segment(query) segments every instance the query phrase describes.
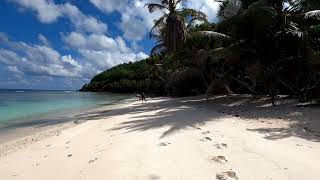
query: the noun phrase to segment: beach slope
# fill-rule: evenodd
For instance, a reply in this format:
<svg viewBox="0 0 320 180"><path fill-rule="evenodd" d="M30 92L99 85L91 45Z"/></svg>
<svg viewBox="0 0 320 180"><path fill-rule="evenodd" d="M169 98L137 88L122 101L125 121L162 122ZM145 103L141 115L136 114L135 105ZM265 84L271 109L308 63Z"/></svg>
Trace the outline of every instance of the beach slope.
<svg viewBox="0 0 320 180"><path fill-rule="evenodd" d="M150 99L145 103L138 102L128 103L112 110L106 110L100 109L90 113L85 113L77 117L77 125L40 140L34 139L22 148L13 142L3 145L2 150L6 145L11 147L10 153L3 151L0 158L0 176L2 180L16 179L27 180L70 180L93 179L128 180L198 180L207 179L284 180L318 179L320 146L319 121L320 109L312 107L297 107L296 101L282 100L277 107L271 107L268 98L243 96L217 96L207 100L202 97L180 98L175 99L163 98ZM26 136L23 140L30 141Z"/></svg>

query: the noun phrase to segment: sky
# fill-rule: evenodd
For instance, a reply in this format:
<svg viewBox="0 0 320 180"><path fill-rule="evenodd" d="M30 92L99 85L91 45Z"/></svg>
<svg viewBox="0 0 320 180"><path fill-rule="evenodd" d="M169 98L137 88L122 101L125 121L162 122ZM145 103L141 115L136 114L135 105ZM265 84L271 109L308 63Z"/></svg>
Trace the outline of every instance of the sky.
<svg viewBox="0 0 320 180"><path fill-rule="evenodd" d="M74 90L79 89L95 75L118 64L136 61L147 58L154 43L148 36L148 32L151 28L154 20L161 16L160 12L150 14L144 5L149 2L156 2L160 0L0 0L0 89L35 89L58 90ZM218 3L213 0L185 0L181 6L198 10L206 13L210 21L215 21Z"/></svg>

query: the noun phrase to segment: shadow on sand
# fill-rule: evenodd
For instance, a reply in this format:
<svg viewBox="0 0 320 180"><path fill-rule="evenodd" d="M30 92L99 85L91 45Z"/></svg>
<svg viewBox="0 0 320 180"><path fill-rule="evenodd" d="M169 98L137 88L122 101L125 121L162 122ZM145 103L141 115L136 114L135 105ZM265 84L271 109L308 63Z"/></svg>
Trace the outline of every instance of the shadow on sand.
<svg viewBox="0 0 320 180"><path fill-rule="evenodd" d="M214 96L207 101L204 97L198 97L171 99L165 99L159 98L152 102L142 103L129 107L119 109L115 109L111 111L103 111L88 115L82 115L74 122L81 121L104 119L119 115L133 114L132 120L121 123L116 127L110 130L124 130L128 133L138 131L143 131L160 128L165 126L169 128L161 134L161 138L169 135L177 131L189 128L196 128L209 122L219 121L222 118L233 116L238 117L243 120L249 120L262 121L266 119L270 123L276 123L276 121L289 121L291 126L284 128L274 128L270 127L266 128L250 129L246 130L265 134L264 138L271 140L281 139L291 137L298 137L318 142L320 141L320 109L308 107L298 107L297 101L284 98L279 99L277 106L272 106L268 97L262 96L237 95L233 96ZM142 113L151 111L155 112L147 115L142 115Z"/></svg>
<svg viewBox="0 0 320 180"><path fill-rule="evenodd" d="M181 130L188 128L197 128L209 122L219 121L222 118L233 116L238 117L242 120L249 120L262 121L265 119L272 123L281 120L290 121L291 126L284 128L269 128L247 129L249 131L256 132L264 134L266 139L270 140L274 140L292 137L298 137L313 141L320 142L320 111L318 108L306 107L297 107L298 102L284 98L278 101L278 105L274 107L270 105L270 100L264 96L235 95L233 96L216 96L206 100L203 96L173 99L161 98L156 98L146 103L137 103L132 106L109 110L104 110L80 114L70 118L61 118L58 120L41 120L34 122L24 122L20 124L14 124L11 128L31 126L35 128L60 124L65 122L72 121L76 124L94 120L107 120L112 117L131 114L131 120L119 124L109 131L123 130L127 133L138 131L145 131L160 128L164 126L168 128L162 134L160 138L162 138ZM10 129L10 126L5 127Z"/></svg>

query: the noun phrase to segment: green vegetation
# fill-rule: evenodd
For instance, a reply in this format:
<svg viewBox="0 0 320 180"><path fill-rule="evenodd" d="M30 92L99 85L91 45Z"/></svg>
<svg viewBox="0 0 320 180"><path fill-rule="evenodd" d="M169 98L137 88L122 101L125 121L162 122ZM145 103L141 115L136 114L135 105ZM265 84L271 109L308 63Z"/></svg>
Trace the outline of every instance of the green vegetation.
<svg viewBox="0 0 320 180"><path fill-rule="evenodd" d="M187 9L176 9L181 0L163 0L161 4L147 4L151 13L157 10L167 9L166 13L155 22L155 26L151 29L150 37L155 39L157 43L151 53L151 57L136 63L119 65L95 77L89 85L85 86L84 90L93 90L119 92L125 92L144 91L148 93L159 93L174 96L183 96L199 94L230 94L235 93L268 94L273 101L277 94L288 94L303 100L320 98L320 9L319 0L300 0L296 1L288 0L220 0L220 9L218 13L219 22L212 24L205 21L206 15L198 11Z"/></svg>
<svg viewBox="0 0 320 180"><path fill-rule="evenodd" d="M97 75L92 79L90 83L83 86L81 90L84 91L92 91L99 92L104 91L120 93L131 93L140 91L144 91L152 93L159 94L163 93L162 90L161 83L150 79L150 73L151 69L146 60L142 60L137 62L131 63L133 62L118 65Z"/></svg>

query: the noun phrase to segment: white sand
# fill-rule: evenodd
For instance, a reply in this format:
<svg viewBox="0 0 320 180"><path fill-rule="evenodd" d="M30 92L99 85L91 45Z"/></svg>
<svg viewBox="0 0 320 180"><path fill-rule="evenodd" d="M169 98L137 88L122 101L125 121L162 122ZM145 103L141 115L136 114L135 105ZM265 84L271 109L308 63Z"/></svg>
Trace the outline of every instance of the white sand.
<svg viewBox="0 0 320 180"><path fill-rule="evenodd" d="M137 102L128 104L121 108L110 111L99 110L95 113L85 114L79 119L83 122L76 126L53 133L51 137L36 139L30 142L30 136L18 141L29 141L22 146L16 141L1 146L0 169L0 180L12 179L31 180L68 180L95 179L118 180L174 180L183 180L192 179L196 180L213 179L270 180L286 180L319 179L320 165L320 145L319 126L320 110L315 108L296 107L294 102L284 102L276 107L270 107L267 100L242 96L233 97L215 97L208 102L200 97L172 99L159 98L150 100L144 104Z"/></svg>

